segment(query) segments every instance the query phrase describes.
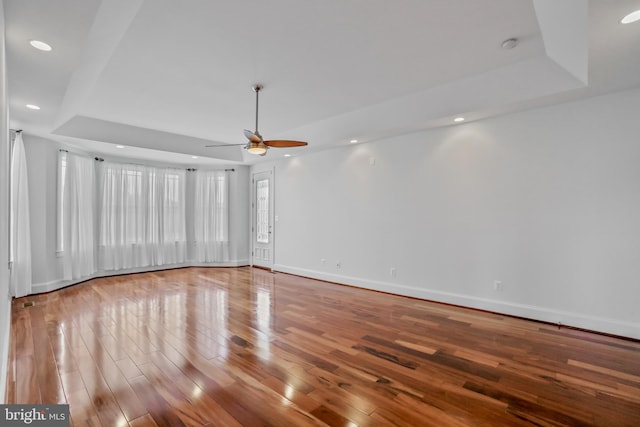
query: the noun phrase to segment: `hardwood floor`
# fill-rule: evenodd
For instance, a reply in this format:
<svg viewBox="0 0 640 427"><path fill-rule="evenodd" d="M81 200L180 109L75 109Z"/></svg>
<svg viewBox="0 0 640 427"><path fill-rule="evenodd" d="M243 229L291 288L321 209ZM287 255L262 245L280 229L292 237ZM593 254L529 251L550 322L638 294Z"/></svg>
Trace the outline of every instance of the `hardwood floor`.
<svg viewBox="0 0 640 427"><path fill-rule="evenodd" d="M245 267L241 268L192 268L98 279L48 294L13 300L8 403L69 403L73 426L391 426L640 426L640 343L492 314L421 301ZM22 307L26 300L35 301L34 307Z"/></svg>

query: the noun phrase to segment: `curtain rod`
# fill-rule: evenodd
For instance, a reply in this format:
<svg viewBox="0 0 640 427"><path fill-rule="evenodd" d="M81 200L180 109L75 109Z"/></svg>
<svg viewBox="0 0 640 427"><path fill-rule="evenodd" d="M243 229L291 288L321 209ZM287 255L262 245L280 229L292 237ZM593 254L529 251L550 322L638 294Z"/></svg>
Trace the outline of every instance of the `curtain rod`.
<svg viewBox="0 0 640 427"><path fill-rule="evenodd" d="M162 166L137 163L129 162L120 162L116 160L110 160L111 162L129 165L138 166L149 167L147 166L156 167L165 167L171 169L181 169L181 168L174 166ZM98 157L94 157L94 161L95 160L99 162L104 162L105 160L104 158ZM233 172L236 170L232 168L230 169L224 169L225 172ZM186 168L187 171L197 171L197 169L193 168ZM217 170L223 170L221 169L214 169Z"/></svg>
<svg viewBox="0 0 640 427"><path fill-rule="evenodd" d="M199 170L195 168L187 168L186 170L190 172L193 172ZM229 168L231 169L224 169L225 172L235 172L235 169L233 168Z"/></svg>
<svg viewBox="0 0 640 427"><path fill-rule="evenodd" d="M118 163L137 166L147 166L160 167L156 165L148 165L136 163L126 162L120 162L114 161L114 163ZM98 157L96 156L92 159L99 162L104 162L105 160L104 158ZM235 172L235 168L230 168L228 169L223 169L226 172ZM193 168L186 168L187 171L197 171L197 169ZM60 152L64 152L68 153L69 151L65 149L59 149ZM178 167L169 167L167 168L174 169L181 169ZM75 153L71 154L81 155L83 154ZM222 169L217 169L217 170L221 170ZM161 167L165 167L167 166L163 166ZM89 157L91 156L86 156Z"/></svg>
<svg viewBox="0 0 640 427"><path fill-rule="evenodd" d="M111 160L111 162L129 165L138 166L149 167L147 166L154 167L165 167L169 169L176 169L178 170L182 168L172 166L166 166L150 165L137 163L127 162L120 162ZM229 169L204 169L207 170L213 170L218 171L222 170L226 172L235 172L234 168ZM96 157L93 159L99 162L103 162L106 160L100 157ZM184 170L191 172L197 171L199 169L193 168L187 168Z"/></svg>

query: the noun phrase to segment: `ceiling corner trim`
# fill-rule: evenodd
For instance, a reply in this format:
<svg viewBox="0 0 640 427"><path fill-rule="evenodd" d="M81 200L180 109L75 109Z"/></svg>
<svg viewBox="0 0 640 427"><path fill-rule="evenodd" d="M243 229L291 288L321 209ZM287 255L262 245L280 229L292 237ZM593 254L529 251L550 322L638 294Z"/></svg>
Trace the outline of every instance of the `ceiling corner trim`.
<svg viewBox="0 0 640 427"><path fill-rule="evenodd" d="M585 85L588 85L588 72L589 60L588 56L589 42L588 26L589 14L589 2L582 0L533 0L536 15L542 36L547 56Z"/></svg>

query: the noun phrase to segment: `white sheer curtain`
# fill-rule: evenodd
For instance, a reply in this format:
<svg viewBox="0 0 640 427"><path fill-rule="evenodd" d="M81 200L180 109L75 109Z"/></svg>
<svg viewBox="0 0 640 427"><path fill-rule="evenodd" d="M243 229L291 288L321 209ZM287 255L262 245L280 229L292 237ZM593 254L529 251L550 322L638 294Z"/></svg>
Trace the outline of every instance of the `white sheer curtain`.
<svg viewBox="0 0 640 427"><path fill-rule="evenodd" d="M96 272L95 229L94 223L95 211L95 199L94 195L96 182L94 160L86 157L64 152L59 152L59 201L58 212L59 217L58 244L58 251L62 254L63 264L63 276L65 280L77 279L91 275Z"/></svg>
<svg viewBox="0 0 640 427"><path fill-rule="evenodd" d="M229 226L228 185L227 173L223 171L196 171L195 176L193 204L193 214L192 221L194 233L194 240L193 245L194 249L193 258L194 262L214 262L229 261L229 245L228 230Z"/></svg>
<svg viewBox="0 0 640 427"><path fill-rule="evenodd" d="M14 141L11 160L11 184L10 195L11 199L10 222L11 233L10 256L11 267L10 286L11 294L16 297L20 297L30 294L32 285L31 260L31 246L29 200L27 168L24 146L22 135L18 132Z"/></svg>
<svg viewBox="0 0 640 427"><path fill-rule="evenodd" d="M137 165L104 162L101 167L101 187L98 192L101 196L100 211L100 263L103 270L111 270L169 264L182 263L186 260L186 203L185 198L186 186L185 170L166 169Z"/></svg>

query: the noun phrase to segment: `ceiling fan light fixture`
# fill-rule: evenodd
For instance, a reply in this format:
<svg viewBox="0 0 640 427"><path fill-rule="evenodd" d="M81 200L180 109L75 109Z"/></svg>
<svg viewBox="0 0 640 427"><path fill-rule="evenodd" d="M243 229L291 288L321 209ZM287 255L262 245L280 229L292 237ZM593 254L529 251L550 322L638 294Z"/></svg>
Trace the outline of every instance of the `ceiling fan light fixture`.
<svg viewBox="0 0 640 427"><path fill-rule="evenodd" d="M252 143L250 142L247 146L246 148L248 153L255 155L261 155L265 154L267 150L267 146L260 142L261 143Z"/></svg>

